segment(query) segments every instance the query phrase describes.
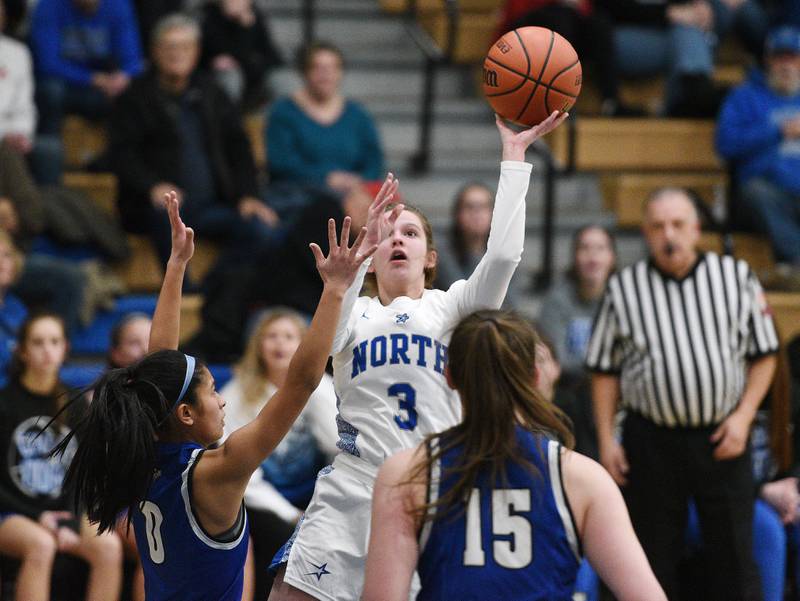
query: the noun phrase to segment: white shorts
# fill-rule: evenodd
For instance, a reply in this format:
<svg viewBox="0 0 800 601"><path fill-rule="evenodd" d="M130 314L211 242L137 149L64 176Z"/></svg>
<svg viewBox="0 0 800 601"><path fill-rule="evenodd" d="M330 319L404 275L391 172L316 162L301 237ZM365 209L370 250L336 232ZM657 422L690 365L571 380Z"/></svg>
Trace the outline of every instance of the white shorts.
<svg viewBox="0 0 800 601"><path fill-rule="evenodd" d="M358 601L362 594L365 563L369 539L372 495L377 469L360 459L343 453L337 456L331 466L322 470L316 482L313 497L291 540L287 544L276 564L286 563L284 582L323 601ZM412 599L416 597L418 581L415 574Z"/></svg>

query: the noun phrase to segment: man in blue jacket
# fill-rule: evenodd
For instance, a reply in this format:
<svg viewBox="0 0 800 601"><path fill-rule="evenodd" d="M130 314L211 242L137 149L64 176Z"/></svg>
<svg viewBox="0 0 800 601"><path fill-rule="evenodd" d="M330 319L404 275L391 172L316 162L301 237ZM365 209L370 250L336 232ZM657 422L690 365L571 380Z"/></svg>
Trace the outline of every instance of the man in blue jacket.
<svg viewBox="0 0 800 601"><path fill-rule="evenodd" d="M717 148L720 154L733 165L740 185L742 203L756 227L770 237L776 260L800 270L800 28L785 26L770 32L765 47L765 72L754 71L746 82L731 92L721 108L717 131Z"/></svg>
<svg viewBox="0 0 800 601"><path fill-rule="evenodd" d="M41 133L59 135L64 114L77 113L93 119L105 115L113 99L126 89L131 79L143 70L143 61L136 18L130 0L39 0L32 17L30 36L35 61L37 84L37 104L40 112L39 129Z"/></svg>

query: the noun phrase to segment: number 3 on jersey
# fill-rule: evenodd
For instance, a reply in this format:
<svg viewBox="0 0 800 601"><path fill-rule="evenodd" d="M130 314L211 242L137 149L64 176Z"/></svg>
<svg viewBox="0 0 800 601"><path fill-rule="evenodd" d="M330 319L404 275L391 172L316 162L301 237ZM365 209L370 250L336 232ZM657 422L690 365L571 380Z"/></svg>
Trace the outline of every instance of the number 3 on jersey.
<svg viewBox="0 0 800 601"><path fill-rule="evenodd" d="M415 407L416 401L416 391L409 383L396 383L389 387L387 392L390 397L397 397L400 413L394 416L394 420L399 427L404 430L413 430L416 428L418 415Z"/></svg>
<svg viewBox="0 0 800 601"><path fill-rule="evenodd" d="M531 508L531 491L527 489L496 489L491 491L491 533L495 536L509 537L510 539L493 540L492 547L494 562L500 566L511 569L519 569L527 567L533 560L532 529L530 521L521 515L514 515L523 512L529 512ZM486 560L482 537L480 488L473 488L466 513L465 538L465 547L463 562L465 566L485 566Z"/></svg>
<svg viewBox="0 0 800 601"><path fill-rule="evenodd" d="M157 505L149 501L142 502L141 511L145 519L146 536L151 560L156 564L160 564L164 562L165 556L161 531L161 526L163 519L162 513Z"/></svg>

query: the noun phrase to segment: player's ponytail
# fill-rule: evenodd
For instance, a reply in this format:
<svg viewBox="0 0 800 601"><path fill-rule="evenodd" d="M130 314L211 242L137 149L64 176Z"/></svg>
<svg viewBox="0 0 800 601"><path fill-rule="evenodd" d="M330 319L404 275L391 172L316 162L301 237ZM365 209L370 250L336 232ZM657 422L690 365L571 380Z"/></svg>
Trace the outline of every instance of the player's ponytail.
<svg viewBox="0 0 800 601"><path fill-rule="evenodd" d="M78 441L78 448L67 472L65 486L75 494L76 506L85 510L90 520L98 523L101 533L114 527L121 513L127 509L129 516L147 494L157 465L157 437L171 427L171 416L178 401L191 404L195 402L195 389L201 377L201 366L182 353L172 350L162 350L149 355L130 367L110 370L94 385L94 398L86 414L72 433ZM68 438L57 449L66 448Z"/></svg>
<svg viewBox="0 0 800 601"><path fill-rule="evenodd" d="M517 426L555 438L571 448L574 438L568 426L568 418L553 404L547 401L536 388L536 367L535 352L538 336L530 323L512 313L483 309L463 319L454 330L448 349L448 368L451 381L460 395L463 409L463 422L438 436L440 444L433 447L428 457L410 476L412 481L424 475L450 449L459 445L462 449L456 463L442 475L454 483L436 502L421 508L422 516L433 516L432 508L463 508L480 474L487 474L490 482L506 480L506 466L509 462L524 465L535 474L536 468L524 455L516 433Z"/></svg>

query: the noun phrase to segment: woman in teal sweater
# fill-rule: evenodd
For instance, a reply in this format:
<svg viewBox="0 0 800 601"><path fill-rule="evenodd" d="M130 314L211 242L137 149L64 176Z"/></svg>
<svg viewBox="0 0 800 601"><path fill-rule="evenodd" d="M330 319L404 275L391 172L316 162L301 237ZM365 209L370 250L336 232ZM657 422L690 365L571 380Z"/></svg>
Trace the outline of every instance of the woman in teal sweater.
<svg viewBox="0 0 800 601"><path fill-rule="evenodd" d="M361 105L344 97L340 89L343 73L343 58L340 49L326 43L315 43L300 52L298 63L305 84L292 95L275 102L269 114L265 133L270 175L272 183L291 183L332 189L343 197L361 189L364 183L380 180L383 174L383 155L377 131L371 117Z"/></svg>

